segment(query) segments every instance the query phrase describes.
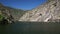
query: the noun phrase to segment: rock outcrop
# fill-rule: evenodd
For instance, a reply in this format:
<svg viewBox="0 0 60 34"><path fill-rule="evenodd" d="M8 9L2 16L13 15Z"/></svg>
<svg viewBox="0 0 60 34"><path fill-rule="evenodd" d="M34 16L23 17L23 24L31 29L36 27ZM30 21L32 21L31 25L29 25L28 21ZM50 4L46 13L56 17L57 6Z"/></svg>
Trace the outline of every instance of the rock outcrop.
<svg viewBox="0 0 60 34"><path fill-rule="evenodd" d="M6 6L4 6L1 2L0 5L0 23L5 23L3 24L8 23L12 23L19 20L19 18L27 11L20 10L22 9L17 9Z"/></svg>
<svg viewBox="0 0 60 34"><path fill-rule="evenodd" d="M48 0L47 2L34 9L31 10L24 14L19 20L20 21L25 21L38 22L56 22L54 21L58 22L60 21L60 0ZM59 21L57 21L57 20L58 20Z"/></svg>
<svg viewBox="0 0 60 34"><path fill-rule="evenodd" d="M13 23L14 22L14 18L13 17L9 12L7 9L3 8L0 7L0 23L3 24Z"/></svg>

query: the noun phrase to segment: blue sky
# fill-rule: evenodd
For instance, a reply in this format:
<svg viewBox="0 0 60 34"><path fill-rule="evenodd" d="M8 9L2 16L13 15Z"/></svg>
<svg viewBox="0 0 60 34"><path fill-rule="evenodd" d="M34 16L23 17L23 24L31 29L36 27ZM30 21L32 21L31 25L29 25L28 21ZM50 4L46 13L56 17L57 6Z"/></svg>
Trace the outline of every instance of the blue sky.
<svg viewBox="0 0 60 34"><path fill-rule="evenodd" d="M30 10L44 3L45 2L47 1L45 0L0 0L1 3L7 6L9 6L15 8L26 10Z"/></svg>

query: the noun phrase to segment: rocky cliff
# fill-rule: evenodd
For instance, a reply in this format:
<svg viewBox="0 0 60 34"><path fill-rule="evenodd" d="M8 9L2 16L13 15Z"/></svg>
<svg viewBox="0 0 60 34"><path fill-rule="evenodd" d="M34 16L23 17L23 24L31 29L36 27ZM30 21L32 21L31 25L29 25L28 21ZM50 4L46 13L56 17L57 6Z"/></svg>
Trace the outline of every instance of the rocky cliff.
<svg viewBox="0 0 60 34"><path fill-rule="evenodd" d="M60 3L59 5L60 1L60 0L48 0L47 2L41 5L36 8L29 11L22 16L19 20L20 21L25 21L38 22L55 22L55 21L59 22L60 20Z"/></svg>
<svg viewBox="0 0 60 34"><path fill-rule="evenodd" d="M0 23L3 23L1 22L5 23L4 22L8 23L6 22L11 23L15 21L19 20L19 18L27 11L20 10L22 9L17 9L6 6L4 6L1 2L0 5Z"/></svg>

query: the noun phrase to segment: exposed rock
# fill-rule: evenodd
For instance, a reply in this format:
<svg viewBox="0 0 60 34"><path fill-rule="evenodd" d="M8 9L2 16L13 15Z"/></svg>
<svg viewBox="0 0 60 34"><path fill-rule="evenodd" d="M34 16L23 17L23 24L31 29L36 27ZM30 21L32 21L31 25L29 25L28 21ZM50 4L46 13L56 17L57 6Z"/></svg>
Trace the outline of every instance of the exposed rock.
<svg viewBox="0 0 60 34"><path fill-rule="evenodd" d="M0 23L4 24L7 23L12 23L18 20L19 20L19 18L27 11L20 10L22 9L17 9L5 6L1 3L0 4L0 13L1 17L0 15L1 20L0 18Z"/></svg>
<svg viewBox="0 0 60 34"><path fill-rule="evenodd" d="M9 23L13 23L11 22L15 19L11 19L14 17L10 17L13 15L10 14L8 9L5 9L7 8L0 3L0 15L2 15L3 18L1 19L0 23L4 23L2 24ZM0 17L1 17L2 16L0 16Z"/></svg>
<svg viewBox="0 0 60 34"><path fill-rule="evenodd" d="M32 21L36 22L34 21L39 22L53 22L59 20L60 20L60 0L48 0L47 2L34 9L33 9L30 11L29 11L22 16L19 20L20 21L31 21L34 22Z"/></svg>
<svg viewBox="0 0 60 34"><path fill-rule="evenodd" d="M4 11L0 10L0 23L2 24L13 23L14 21L13 22L14 19L10 13L9 14L7 10L7 14L5 10Z"/></svg>
<svg viewBox="0 0 60 34"><path fill-rule="evenodd" d="M0 4L0 10L4 12L2 13L6 13L9 14L13 16L14 20L19 20L19 19L22 15L26 13L27 12L21 9L14 8L6 6L4 6L1 2Z"/></svg>

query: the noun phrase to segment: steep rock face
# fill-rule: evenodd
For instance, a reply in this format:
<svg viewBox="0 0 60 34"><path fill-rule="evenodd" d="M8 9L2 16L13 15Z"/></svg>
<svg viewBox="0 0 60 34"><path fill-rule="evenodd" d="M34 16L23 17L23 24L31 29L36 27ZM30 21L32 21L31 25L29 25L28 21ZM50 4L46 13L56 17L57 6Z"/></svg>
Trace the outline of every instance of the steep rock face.
<svg viewBox="0 0 60 34"><path fill-rule="evenodd" d="M0 4L0 23L3 23L1 22L5 23L4 22L6 23L8 23L6 22L11 23L15 21L19 20L19 18L27 11L20 10L22 9L17 9L6 6L4 6L1 2Z"/></svg>
<svg viewBox="0 0 60 34"><path fill-rule="evenodd" d="M36 8L31 10L32 11L29 11L21 17L19 21L32 21L36 22L34 21L39 22L46 22L50 21L48 22L53 21L54 23L55 20L59 20L60 18L60 3L59 5L60 1L60 0L54 0L52 1L53 0L49 1L44 4L43 4L40 6Z"/></svg>
<svg viewBox="0 0 60 34"><path fill-rule="evenodd" d="M12 15L14 18L14 20L19 20L19 19L26 11L19 9L13 8L6 6L4 6L1 2L0 5L0 11L1 11L8 14Z"/></svg>
<svg viewBox="0 0 60 34"><path fill-rule="evenodd" d="M13 23L14 22L14 18L13 17L9 12L8 10L0 6L0 23L4 24L9 23Z"/></svg>

